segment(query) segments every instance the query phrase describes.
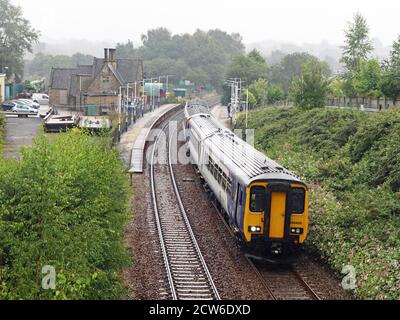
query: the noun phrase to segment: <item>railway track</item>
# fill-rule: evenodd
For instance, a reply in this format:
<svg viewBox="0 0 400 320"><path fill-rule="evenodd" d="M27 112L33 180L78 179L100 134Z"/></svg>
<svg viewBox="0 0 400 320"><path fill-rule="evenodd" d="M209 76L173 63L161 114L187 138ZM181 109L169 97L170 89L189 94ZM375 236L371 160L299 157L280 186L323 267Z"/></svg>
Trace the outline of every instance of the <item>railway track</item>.
<svg viewBox="0 0 400 320"><path fill-rule="evenodd" d="M256 272L262 282L273 300L322 300L319 296L301 276L294 265L272 265L254 261L252 258L246 257L254 272Z"/></svg>
<svg viewBox="0 0 400 320"><path fill-rule="evenodd" d="M175 179L171 160L172 156L171 146L175 131L169 133L168 125L169 121L167 123L156 139L153 148L151 158L151 181L153 204L154 211L158 235L167 276L170 292L170 298L174 300L221 300L218 292L201 252L189 222ZM184 115L181 112L175 119ZM161 138L167 136L166 141Z"/></svg>

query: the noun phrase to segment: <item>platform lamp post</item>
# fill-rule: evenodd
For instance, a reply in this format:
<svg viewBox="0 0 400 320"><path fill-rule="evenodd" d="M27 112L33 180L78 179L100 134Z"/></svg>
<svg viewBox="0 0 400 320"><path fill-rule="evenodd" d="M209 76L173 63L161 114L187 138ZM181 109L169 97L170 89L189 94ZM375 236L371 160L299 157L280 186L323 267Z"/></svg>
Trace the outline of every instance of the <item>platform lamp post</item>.
<svg viewBox="0 0 400 320"><path fill-rule="evenodd" d="M120 141L121 133L121 121L122 105L122 88L120 85L119 90L119 102L118 123L118 141Z"/></svg>
<svg viewBox="0 0 400 320"><path fill-rule="evenodd" d="M130 87L128 82L127 85L126 97L125 110L125 115L126 131L128 128L128 117L129 101L129 91Z"/></svg>

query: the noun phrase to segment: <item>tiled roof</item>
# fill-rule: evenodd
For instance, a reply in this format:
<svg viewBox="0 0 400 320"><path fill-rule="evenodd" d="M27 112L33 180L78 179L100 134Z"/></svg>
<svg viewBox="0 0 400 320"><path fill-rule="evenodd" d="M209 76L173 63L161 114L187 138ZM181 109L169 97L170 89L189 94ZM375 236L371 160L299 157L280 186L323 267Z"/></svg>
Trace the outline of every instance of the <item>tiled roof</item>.
<svg viewBox="0 0 400 320"><path fill-rule="evenodd" d="M73 74L76 69L74 68L52 68L50 79L50 87L54 89L62 89L69 90L71 81L71 78Z"/></svg>
<svg viewBox="0 0 400 320"><path fill-rule="evenodd" d="M93 65L78 65L77 68L52 68L50 79L50 87L54 89L64 89L69 91L69 95L76 96L78 89L77 87L79 79L78 75L82 76L85 75L94 78L99 74L104 64L104 59L98 58L94 58ZM110 62L108 65L111 70L122 85L125 85L139 80L139 73L142 63L139 59L134 60L132 59L117 59L116 62L117 67L115 70Z"/></svg>
<svg viewBox="0 0 400 320"><path fill-rule="evenodd" d="M126 83L132 83L138 80L139 73L141 62L142 64L141 60L135 59L137 60L127 59L117 59L117 70L120 74Z"/></svg>

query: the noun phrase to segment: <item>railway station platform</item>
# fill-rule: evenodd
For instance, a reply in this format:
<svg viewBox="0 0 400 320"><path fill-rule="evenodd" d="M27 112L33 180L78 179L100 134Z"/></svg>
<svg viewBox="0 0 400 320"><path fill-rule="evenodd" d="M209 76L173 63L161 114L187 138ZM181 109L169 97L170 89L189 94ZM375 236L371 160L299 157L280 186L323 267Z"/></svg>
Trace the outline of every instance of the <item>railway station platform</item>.
<svg viewBox="0 0 400 320"><path fill-rule="evenodd" d="M144 117L137 119L136 123L129 128L128 131L121 136L121 140L118 146L118 150L123 161L127 169L131 174L136 173L141 173L141 167L143 167L143 155L147 134L157 120L165 114L178 106L175 104L168 104L160 107L152 112L144 114Z"/></svg>

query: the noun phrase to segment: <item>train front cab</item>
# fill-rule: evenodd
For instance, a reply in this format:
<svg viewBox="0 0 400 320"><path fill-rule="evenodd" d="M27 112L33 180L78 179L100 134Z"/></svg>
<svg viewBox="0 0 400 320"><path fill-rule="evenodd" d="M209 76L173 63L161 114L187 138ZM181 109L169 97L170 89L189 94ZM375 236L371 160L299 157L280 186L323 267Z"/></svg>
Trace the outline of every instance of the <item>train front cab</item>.
<svg viewBox="0 0 400 320"><path fill-rule="evenodd" d="M252 184L247 190L246 206L243 227L244 236L250 252L257 256L278 258L293 255L298 247L305 242L308 234L308 210L309 196L307 187L304 184L272 181L270 182L257 182Z"/></svg>

